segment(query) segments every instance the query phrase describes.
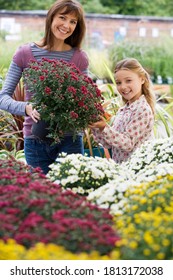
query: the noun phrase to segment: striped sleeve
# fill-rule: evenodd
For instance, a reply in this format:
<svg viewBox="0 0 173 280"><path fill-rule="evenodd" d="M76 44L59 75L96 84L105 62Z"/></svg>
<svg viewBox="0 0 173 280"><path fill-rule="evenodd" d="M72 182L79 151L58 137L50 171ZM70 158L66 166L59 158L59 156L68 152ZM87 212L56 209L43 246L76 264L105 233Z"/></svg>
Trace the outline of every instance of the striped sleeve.
<svg viewBox="0 0 173 280"><path fill-rule="evenodd" d="M13 62L10 65L6 78L1 91L0 92L0 109L4 110L12 114L19 115L25 115L25 107L27 103L28 102L18 101L14 100L12 97L14 93L16 87L19 82L22 75L22 69Z"/></svg>

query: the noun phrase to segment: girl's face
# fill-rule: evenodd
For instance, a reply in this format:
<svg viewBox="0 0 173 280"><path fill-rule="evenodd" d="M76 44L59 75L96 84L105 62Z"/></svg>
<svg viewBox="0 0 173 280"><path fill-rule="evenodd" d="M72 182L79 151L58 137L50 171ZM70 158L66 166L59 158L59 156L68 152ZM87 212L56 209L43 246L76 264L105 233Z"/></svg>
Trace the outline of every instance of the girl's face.
<svg viewBox="0 0 173 280"><path fill-rule="evenodd" d="M115 79L117 87L118 92L122 95L122 97L131 103L138 99L142 94L142 85L144 82L144 81L139 75L134 72L130 70L126 70L124 69L117 71L115 74Z"/></svg>
<svg viewBox="0 0 173 280"><path fill-rule="evenodd" d="M61 13L57 13L54 17L51 26L51 30L53 34L55 39L64 41L67 38L73 33L76 27L77 23L77 18L74 13L65 14L61 14L65 11L63 10L62 9Z"/></svg>

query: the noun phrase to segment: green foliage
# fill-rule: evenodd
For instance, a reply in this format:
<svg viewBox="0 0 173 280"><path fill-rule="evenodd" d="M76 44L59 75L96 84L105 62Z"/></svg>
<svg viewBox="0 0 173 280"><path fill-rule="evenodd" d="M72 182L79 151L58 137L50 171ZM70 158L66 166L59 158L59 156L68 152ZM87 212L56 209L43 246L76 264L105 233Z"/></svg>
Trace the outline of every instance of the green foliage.
<svg viewBox="0 0 173 280"><path fill-rule="evenodd" d="M101 13L114 14L135 15L143 15L164 16L172 16L172 0L154 0L152 1L148 0L144 1L134 0L99 0L91 1L93 0L85 1L87 0L82 0L80 1L84 8L86 12L91 13Z"/></svg>
<svg viewBox="0 0 173 280"><path fill-rule="evenodd" d="M20 123L20 117L15 117L8 113L2 110L0 110L0 149L5 149L8 151L19 150L23 148L23 135L22 130L18 122L19 121Z"/></svg>
<svg viewBox="0 0 173 280"><path fill-rule="evenodd" d="M125 40L121 41L111 46L109 50L109 58L113 63L114 66L118 61L127 57L133 57L139 60L139 61L155 79L160 74L164 80L169 76L173 77L173 63L172 56L173 58L172 40L167 37L162 37L159 42L151 41L143 41L137 40L139 41Z"/></svg>
<svg viewBox="0 0 173 280"><path fill-rule="evenodd" d="M154 1L147 0L143 1L135 0L91 0L79 0L83 7L86 13L92 13L114 14L135 15L142 15L165 16L172 16L173 10L172 0L152 0ZM8 0L0 0L0 9L15 10L48 10L55 0L49 0L45 1L37 0L18 0L14 1Z"/></svg>
<svg viewBox="0 0 173 280"><path fill-rule="evenodd" d="M2 69L8 69L15 51L21 45L27 42L30 42L38 40L38 38L42 38L43 34L39 32L36 30L26 30L28 31L24 31L19 35L21 36L20 40L16 41L17 40L11 41L5 41L0 35L0 77L2 72L1 68ZM6 33L5 34L6 36ZM4 75L3 76L4 78Z"/></svg>
<svg viewBox="0 0 173 280"><path fill-rule="evenodd" d="M18 161L22 161L25 165L26 163L24 152L24 150L22 150L16 151L15 147L12 151L9 151L5 149L0 149L0 160L7 160L14 159Z"/></svg>
<svg viewBox="0 0 173 280"><path fill-rule="evenodd" d="M20 42L13 42L12 41L11 46L10 48L6 46L10 43L8 42L7 42L1 38L0 39L0 66L1 64L0 71L0 76L5 77L5 73L7 70L10 64L13 54L19 43ZM1 55L4 54L4 49L5 51L5 55Z"/></svg>
<svg viewBox="0 0 173 280"><path fill-rule="evenodd" d="M0 40L1 38L4 42L5 39L6 34L7 36L7 31L3 30L0 30Z"/></svg>
<svg viewBox="0 0 173 280"><path fill-rule="evenodd" d="M85 12L90 13L100 13L98 14L104 13L102 14L106 13L109 13L110 11L108 6L106 6L102 5L101 1L99 0L91 0L89 1L80 1L83 6Z"/></svg>
<svg viewBox="0 0 173 280"><path fill-rule="evenodd" d="M13 115L5 111L1 110L0 111L0 148L4 149L8 151L12 151L15 152L23 149L23 120L24 120L23 116L19 116ZM15 100L20 101L24 101L25 94L22 82L19 82L14 92L13 97Z"/></svg>
<svg viewBox="0 0 173 280"><path fill-rule="evenodd" d="M164 15L162 16L170 15L169 11L167 8L167 4L171 2L171 0L152 0L154 1L147 0L143 1L135 0L127 0L129 1L123 0L115 0L113 1L108 1L110 2L114 2L114 5L117 6L118 12L119 14L130 15L155 15L159 16ZM105 0L101 0L102 3L107 1L105 1Z"/></svg>
<svg viewBox="0 0 173 280"><path fill-rule="evenodd" d="M106 79L107 75L107 70L105 67L105 63L110 69L112 66L112 65L107 52L106 50L102 50L100 51L96 49L91 48L87 50L87 52L89 59L89 67L90 73L93 79Z"/></svg>
<svg viewBox="0 0 173 280"><path fill-rule="evenodd" d="M164 106L157 102L156 105L156 117L154 129L155 129L155 137L158 138L162 138L166 135L169 137L173 135L173 102L170 102L168 105ZM170 110L171 108L171 112Z"/></svg>
<svg viewBox="0 0 173 280"><path fill-rule="evenodd" d="M36 10L41 9L45 10L49 9L51 5L56 1L54 0L41 1L39 0L17 0L13 1L7 0L0 0L0 9L15 10Z"/></svg>

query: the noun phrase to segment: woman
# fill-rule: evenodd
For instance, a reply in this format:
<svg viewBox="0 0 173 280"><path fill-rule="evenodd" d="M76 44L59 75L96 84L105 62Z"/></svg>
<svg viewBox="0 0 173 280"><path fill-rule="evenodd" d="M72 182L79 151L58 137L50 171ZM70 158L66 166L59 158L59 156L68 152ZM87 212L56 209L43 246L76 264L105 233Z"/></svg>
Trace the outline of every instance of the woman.
<svg viewBox="0 0 173 280"><path fill-rule="evenodd" d="M79 134L74 142L70 132L66 134L63 140L60 144L51 145L51 143L49 139L44 140L32 134L32 125L40 119L40 115L29 102L31 95L29 92L29 87L26 91L26 98L25 102L19 101L15 101L12 96L17 85L22 76L24 69L27 68L31 59L41 60L41 58L55 59L59 60L62 59L68 62L74 63L83 73L87 74L88 68L88 58L85 52L80 48L85 35L86 28L84 18L84 13L81 4L75 0L58 0L51 7L47 14L45 25L45 34L42 40L37 42L27 44L20 46L14 55L1 92L0 93L0 108L16 115L21 115L25 116L23 127L24 143L24 150L27 163L34 168L40 167L45 174L49 171L49 165L55 161L59 153L64 152L68 154L71 153L84 153L83 140L83 134Z"/></svg>

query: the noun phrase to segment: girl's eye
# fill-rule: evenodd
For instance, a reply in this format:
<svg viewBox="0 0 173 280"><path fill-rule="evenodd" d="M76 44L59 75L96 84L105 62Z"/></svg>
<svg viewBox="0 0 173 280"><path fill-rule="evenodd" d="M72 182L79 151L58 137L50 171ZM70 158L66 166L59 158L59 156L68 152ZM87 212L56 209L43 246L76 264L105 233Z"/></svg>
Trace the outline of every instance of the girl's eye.
<svg viewBox="0 0 173 280"><path fill-rule="evenodd" d="M66 18L63 16L58 17L63 20Z"/></svg>
<svg viewBox="0 0 173 280"><path fill-rule="evenodd" d="M116 85L120 85L121 83L120 82L116 82Z"/></svg>

